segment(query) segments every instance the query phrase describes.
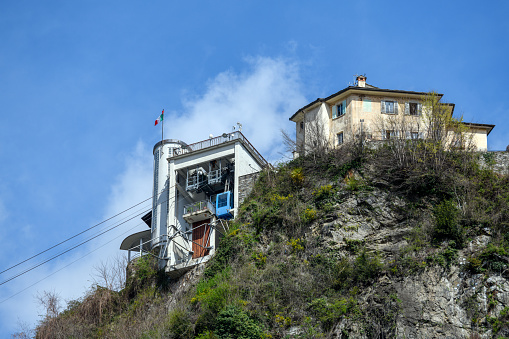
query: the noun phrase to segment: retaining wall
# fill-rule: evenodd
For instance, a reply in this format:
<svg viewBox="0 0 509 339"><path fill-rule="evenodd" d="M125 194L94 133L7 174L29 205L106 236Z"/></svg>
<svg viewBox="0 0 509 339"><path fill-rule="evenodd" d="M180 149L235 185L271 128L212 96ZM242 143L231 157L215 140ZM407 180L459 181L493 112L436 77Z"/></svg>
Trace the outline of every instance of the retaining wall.
<svg viewBox="0 0 509 339"><path fill-rule="evenodd" d="M499 174L505 175L509 175L509 152L503 151L490 151L481 153L480 152L479 161L482 167L492 167L493 171Z"/></svg>

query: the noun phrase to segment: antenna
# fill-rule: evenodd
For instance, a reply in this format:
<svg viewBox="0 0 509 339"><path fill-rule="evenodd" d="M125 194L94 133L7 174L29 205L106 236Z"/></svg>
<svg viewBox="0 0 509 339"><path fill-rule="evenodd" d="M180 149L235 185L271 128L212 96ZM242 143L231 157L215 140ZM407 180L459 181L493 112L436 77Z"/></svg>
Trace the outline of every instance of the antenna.
<svg viewBox="0 0 509 339"><path fill-rule="evenodd" d="M239 122L237 122L238 130L240 133L242 130L242 124Z"/></svg>

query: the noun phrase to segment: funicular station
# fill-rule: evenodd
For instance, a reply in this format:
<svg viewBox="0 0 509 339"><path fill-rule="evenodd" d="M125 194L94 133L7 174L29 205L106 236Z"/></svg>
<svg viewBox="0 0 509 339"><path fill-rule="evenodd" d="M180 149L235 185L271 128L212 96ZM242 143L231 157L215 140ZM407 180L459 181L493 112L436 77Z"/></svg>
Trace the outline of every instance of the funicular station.
<svg viewBox="0 0 509 339"><path fill-rule="evenodd" d="M168 139L158 142L154 147L153 208L142 219L151 229L130 235L123 240L120 249L129 251L129 261L133 251L137 255L149 253L158 257L160 268L164 268L169 276L178 277L196 265L209 260L217 248L221 236L228 232L228 221L236 216L240 201L239 194L245 187L239 184L241 178L254 175L269 164L239 130L188 145L180 140Z"/></svg>

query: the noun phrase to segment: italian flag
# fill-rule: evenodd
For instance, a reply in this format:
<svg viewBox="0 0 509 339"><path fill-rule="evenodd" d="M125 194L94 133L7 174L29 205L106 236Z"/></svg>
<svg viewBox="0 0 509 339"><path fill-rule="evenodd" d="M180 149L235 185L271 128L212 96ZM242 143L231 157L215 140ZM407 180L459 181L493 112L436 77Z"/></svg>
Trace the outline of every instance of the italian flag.
<svg viewBox="0 0 509 339"><path fill-rule="evenodd" d="M156 119L154 127L155 126L160 122L163 121L164 115L164 108L162 111L162 114Z"/></svg>

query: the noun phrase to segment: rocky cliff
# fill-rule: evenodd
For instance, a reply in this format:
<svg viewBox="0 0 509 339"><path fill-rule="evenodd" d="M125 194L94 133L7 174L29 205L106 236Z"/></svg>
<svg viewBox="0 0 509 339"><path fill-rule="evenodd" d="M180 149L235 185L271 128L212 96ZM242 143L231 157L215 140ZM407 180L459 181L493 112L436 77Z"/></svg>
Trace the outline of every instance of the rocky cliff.
<svg viewBox="0 0 509 339"><path fill-rule="evenodd" d="M260 174L250 195L246 197L238 217L230 225L231 232L223 238L214 258L207 264L198 266L178 279L170 280L156 271L147 256L134 265L139 266L122 291L114 292L98 288L54 319L47 319L39 326L39 337L44 337L189 338L495 338L509 336L509 287L507 266L509 261L509 180L506 175L494 173L489 167L479 165L479 155L466 152L423 152L414 145L397 148L389 146L374 150L360 150L353 145L336 151L312 154Z"/></svg>

